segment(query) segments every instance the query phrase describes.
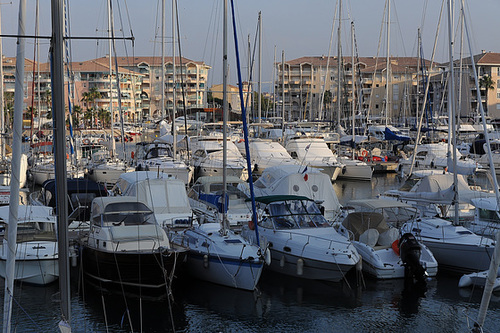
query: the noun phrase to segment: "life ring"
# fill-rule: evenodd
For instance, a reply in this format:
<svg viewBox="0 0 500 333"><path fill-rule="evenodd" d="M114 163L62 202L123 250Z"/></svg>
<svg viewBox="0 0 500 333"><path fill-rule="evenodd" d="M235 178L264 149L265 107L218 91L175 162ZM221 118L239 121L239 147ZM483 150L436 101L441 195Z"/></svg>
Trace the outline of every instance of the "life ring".
<svg viewBox="0 0 500 333"><path fill-rule="evenodd" d="M240 139L239 138L238 143L244 142L244 139Z"/></svg>
<svg viewBox="0 0 500 333"><path fill-rule="evenodd" d="M365 157L369 156L368 155L368 151L367 150L363 150L362 152L362 156Z"/></svg>
<svg viewBox="0 0 500 333"><path fill-rule="evenodd" d="M90 140L86 138L87 139L83 139L82 143L83 141L83 144L88 145L90 144Z"/></svg>

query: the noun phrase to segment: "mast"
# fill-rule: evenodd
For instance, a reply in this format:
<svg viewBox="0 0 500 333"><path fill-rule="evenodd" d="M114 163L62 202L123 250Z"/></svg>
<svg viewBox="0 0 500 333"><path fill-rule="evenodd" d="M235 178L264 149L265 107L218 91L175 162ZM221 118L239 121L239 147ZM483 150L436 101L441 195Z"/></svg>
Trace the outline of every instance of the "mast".
<svg viewBox="0 0 500 333"><path fill-rule="evenodd" d="M2 38L0 37L0 132L0 152L2 161L5 157L5 127L4 106L4 86L3 59ZM1 36L1 10L0 12L0 34Z"/></svg>
<svg viewBox="0 0 500 333"><path fill-rule="evenodd" d="M342 0L339 0L339 13L338 20L339 18L338 30L337 39L338 37L337 43L338 41L337 60L337 115L337 126L340 134L341 107L341 80L342 82L341 75L341 58L342 54L341 45L341 18L342 4Z"/></svg>
<svg viewBox="0 0 500 333"><path fill-rule="evenodd" d="M282 142L284 145L285 141L285 93L285 85L284 81L285 75L284 76L285 68L285 53L283 49L282 52L282 100Z"/></svg>
<svg viewBox="0 0 500 333"><path fill-rule="evenodd" d="M63 30L63 0L52 0L52 43L51 47L52 73L52 99L54 118L55 169L57 192L56 200L57 206L58 246L59 274L59 282L60 290L62 322L71 323L70 302L69 267L68 253L69 255L68 242L68 222L67 218L68 212L66 193L67 193L66 150L66 133L65 118L64 97Z"/></svg>
<svg viewBox="0 0 500 333"><path fill-rule="evenodd" d="M108 38L109 60L109 107L111 118L111 157L115 158L114 157L116 148L114 136L114 121L113 98L113 94L112 87L113 83L112 76L112 46L111 33L112 29L111 4L111 0L107 0L108 20L108 34L109 40Z"/></svg>
<svg viewBox="0 0 500 333"><path fill-rule="evenodd" d="M261 119L262 113L261 115L262 108L261 93L262 95L261 84L262 70L261 66L262 56L262 20L261 11L259 11L258 19L259 25L259 41L258 48L259 46L258 63L258 123L260 124L261 123ZM258 128L258 133L260 137L261 128L260 126Z"/></svg>
<svg viewBox="0 0 500 333"><path fill-rule="evenodd" d="M173 99L172 120L172 124L173 146L173 157L175 161L177 152L177 139L175 122L176 114L176 63L175 59L176 53L176 48L175 44L176 36L175 30L176 18L175 13L176 15L176 0L172 0L172 35L173 41L172 45L173 45L172 65L173 71L172 75L173 81ZM181 76L182 74L182 67L181 69Z"/></svg>
<svg viewBox="0 0 500 333"><path fill-rule="evenodd" d="M11 332L12 301L14 296L14 288L15 266L18 212L19 202L19 190L20 168L21 153L22 121L24 90L24 82L25 39L21 37L25 35L26 5L26 0L20 0L19 5L18 32L17 44L15 85L14 114L11 175L10 190L9 221L7 239L7 255L5 281L3 327L4 332ZM1 113L3 114L3 108Z"/></svg>
<svg viewBox="0 0 500 333"><path fill-rule="evenodd" d="M162 0L162 20L161 43L161 96L161 117L164 121L166 116L165 111L165 49L164 45L165 31L165 0Z"/></svg>
<svg viewBox="0 0 500 333"><path fill-rule="evenodd" d="M450 148L452 149L453 167L453 174L455 195L453 200L454 210L454 224L458 225L459 212L458 197L458 192L456 187L458 183L457 166L457 152L456 146L457 142L456 133L455 108L455 91L454 68L454 61L453 57L454 45L453 22L452 23L453 11L452 0L448 0L448 23L449 45L449 61L448 104L448 116L451 123L451 128L448 132L452 132L452 144L448 143L448 159L450 156Z"/></svg>
<svg viewBox="0 0 500 333"><path fill-rule="evenodd" d="M351 22L351 41L352 45L351 64L351 70L352 92L352 100L351 104L352 114L352 159L355 159L355 153L354 149L355 145L355 73L354 52L354 22Z"/></svg>
<svg viewBox="0 0 500 333"><path fill-rule="evenodd" d="M227 0L224 0L224 4L223 31L223 194L222 199L223 215L222 226L224 233L226 232L227 214L226 200L227 190L227 122L228 112L227 89L228 64L227 59L227 35L228 31L227 24L227 17L228 5Z"/></svg>
<svg viewBox="0 0 500 333"><path fill-rule="evenodd" d="M389 53L390 47L390 0L387 0L388 4L387 9L388 13L387 20L387 34L386 65L386 100L385 125L387 128L390 108L389 88L390 70L390 57Z"/></svg>

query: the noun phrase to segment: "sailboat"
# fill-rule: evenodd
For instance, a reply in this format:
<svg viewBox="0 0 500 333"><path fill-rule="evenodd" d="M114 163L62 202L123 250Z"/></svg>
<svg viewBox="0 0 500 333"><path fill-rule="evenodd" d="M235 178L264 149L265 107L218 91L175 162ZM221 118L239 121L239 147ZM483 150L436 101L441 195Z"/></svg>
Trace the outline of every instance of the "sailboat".
<svg viewBox="0 0 500 333"><path fill-rule="evenodd" d="M186 266L188 271L196 278L227 286L250 291L255 289L260 277L264 263L264 254L260 247L251 243L227 227L226 206L226 200L222 199L223 210L219 217L219 222L200 224L196 223L190 228L177 232L172 232L170 235L172 242L190 247ZM223 24L224 28L223 51L223 142L223 187L222 198L226 198L227 192L226 184L227 170L226 166L228 105L227 96L227 78L228 74L227 55L227 1L224 1L224 17Z"/></svg>
<svg viewBox="0 0 500 333"><path fill-rule="evenodd" d="M455 203L454 207L453 222L434 217L422 217L411 223L404 224L401 228L402 232L411 232L431 250L441 267L464 273L486 270L489 266L495 247L495 241L491 239L477 235L459 224L459 205ZM451 129L455 128L454 76L453 59L453 38L451 5L448 1L448 8L449 58L449 67L448 106L449 117L452 121ZM458 178L456 141L457 132L452 130L452 136L451 155L453 155L453 165L449 165L454 170L453 179L454 202L459 203ZM500 196L497 180L495 176L491 155L491 149L487 148L490 156L490 171L493 175L493 187L498 202ZM481 103L479 103L486 140L489 143L483 107ZM477 89L479 90L476 68L471 54L471 61Z"/></svg>
<svg viewBox="0 0 500 333"><path fill-rule="evenodd" d="M116 156L115 149L115 141L112 134L111 141L111 148L110 156L104 156L100 159L92 159L88 168L88 177L98 183L105 184L110 187L114 185L122 173L134 171L134 169L126 163L124 159L120 159ZM108 3L108 14L109 48L109 81L110 86L109 97L110 102L109 106L112 120L111 131L114 134L113 92L112 75L112 52L114 49L114 39L112 38L114 26L113 21L113 17L109 0ZM116 61L116 54L115 56L117 88L118 90L118 101L122 126L121 137L122 142L124 142L125 135L123 129L123 122L121 108L121 100L120 83L119 70ZM123 154L125 154L125 148L123 143Z"/></svg>

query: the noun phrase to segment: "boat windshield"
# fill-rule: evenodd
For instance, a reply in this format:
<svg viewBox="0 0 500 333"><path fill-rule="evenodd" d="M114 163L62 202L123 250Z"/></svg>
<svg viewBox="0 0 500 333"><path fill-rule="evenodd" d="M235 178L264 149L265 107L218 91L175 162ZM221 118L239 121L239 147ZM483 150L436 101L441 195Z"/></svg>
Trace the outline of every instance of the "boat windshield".
<svg viewBox="0 0 500 333"><path fill-rule="evenodd" d="M27 222L23 223L18 223L16 243L38 241L57 241L55 227L55 223L37 222ZM0 226L0 234L3 238L7 235L8 229L8 225L2 223Z"/></svg>
<svg viewBox="0 0 500 333"><path fill-rule="evenodd" d="M95 216L94 219L98 218L102 218L102 225L107 225L111 224L115 226L123 225L127 226L147 224L155 224L156 222L153 212L146 206L142 203L138 202L122 202L118 203L113 203L106 206L104 213L100 216Z"/></svg>
<svg viewBox="0 0 500 333"><path fill-rule="evenodd" d="M316 204L312 201L300 200L285 200L287 201L274 202L268 205L269 217L272 221L275 228L278 229L301 229L306 228L329 227L330 225L325 218L324 218Z"/></svg>

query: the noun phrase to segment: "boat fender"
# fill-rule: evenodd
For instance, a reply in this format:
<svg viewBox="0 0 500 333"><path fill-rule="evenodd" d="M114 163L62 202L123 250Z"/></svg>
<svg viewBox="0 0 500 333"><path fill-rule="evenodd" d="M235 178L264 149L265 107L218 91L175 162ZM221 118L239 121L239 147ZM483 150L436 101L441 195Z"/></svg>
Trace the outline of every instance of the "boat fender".
<svg viewBox="0 0 500 333"><path fill-rule="evenodd" d="M251 230L255 230L255 225L253 221L254 220L249 220L248 223L248 228Z"/></svg>
<svg viewBox="0 0 500 333"><path fill-rule="evenodd" d="M400 255L399 244L399 239L396 239L392 244L392 248L395 253L399 256Z"/></svg>
<svg viewBox="0 0 500 333"><path fill-rule="evenodd" d="M435 164L434 161L431 161L430 166L431 168L435 168Z"/></svg>
<svg viewBox="0 0 500 333"><path fill-rule="evenodd" d="M355 268L357 272L362 272L362 265L363 267L362 263L363 261L360 257L360 260L356 263L356 267Z"/></svg>
<svg viewBox="0 0 500 333"><path fill-rule="evenodd" d="M209 264L209 260L208 255L205 254L203 257L203 262L204 268L208 268Z"/></svg>
<svg viewBox="0 0 500 333"><path fill-rule="evenodd" d="M301 258L300 257L297 261L297 275L302 276L303 274L304 260Z"/></svg>
<svg viewBox="0 0 500 333"><path fill-rule="evenodd" d="M135 156L135 152L133 150L131 153L131 159L133 160Z"/></svg>
<svg viewBox="0 0 500 333"><path fill-rule="evenodd" d="M285 256L283 255L280 261L280 266L282 269L285 265Z"/></svg>
<svg viewBox="0 0 500 333"><path fill-rule="evenodd" d="M70 246L72 247L69 247L69 252L71 260L71 265L72 267L76 267L77 265L77 256L78 258L77 252L74 246Z"/></svg>
<svg viewBox="0 0 500 333"><path fill-rule="evenodd" d="M269 249L267 248L265 252L265 263L269 266L271 263L271 254Z"/></svg>
<svg viewBox="0 0 500 333"><path fill-rule="evenodd" d="M385 156L385 158L384 162L388 162L389 161L388 156Z"/></svg>
<svg viewBox="0 0 500 333"><path fill-rule="evenodd" d="M342 174L345 174L346 170L346 166L345 165L342 169Z"/></svg>

